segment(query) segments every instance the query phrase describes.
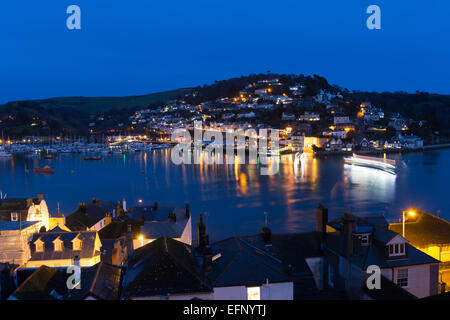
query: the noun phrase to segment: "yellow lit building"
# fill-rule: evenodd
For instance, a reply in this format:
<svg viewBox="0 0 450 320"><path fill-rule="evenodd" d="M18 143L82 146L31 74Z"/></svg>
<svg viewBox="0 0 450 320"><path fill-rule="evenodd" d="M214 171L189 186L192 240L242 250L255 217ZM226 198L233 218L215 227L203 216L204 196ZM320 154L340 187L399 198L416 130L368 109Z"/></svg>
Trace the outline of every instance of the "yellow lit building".
<svg viewBox="0 0 450 320"><path fill-rule="evenodd" d="M78 257L81 267L87 267L92 266L100 262L100 249L102 245L99 237L97 231L84 231L68 232L59 228L47 232L37 233L32 236L29 246L31 257L24 266L26 268L37 268L43 265L51 267L65 267L72 266L74 258Z"/></svg>
<svg viewBox="0 0 450 320"><path fill-rule="evenodd" d="M306 152L312 152L313 150L313 145L315 145L320 148L321 148L326 144L328 140L327 138L319 137L305 137L304 140L304 147L303 151Z"/></svg>
<svg viewBox="0 0 450 320"><path fill-rule="evenodd" d="M447 283L447 290L449 290L450 282L450 223L441 218L420 210L414 208L407 211L415 214L405 214L405 238L416 248L438 260L441 262L439 269L440 273L440 281ZM401 223L396 223L390 224L389 229L402 235L403 231L403 224Z"/></svg>

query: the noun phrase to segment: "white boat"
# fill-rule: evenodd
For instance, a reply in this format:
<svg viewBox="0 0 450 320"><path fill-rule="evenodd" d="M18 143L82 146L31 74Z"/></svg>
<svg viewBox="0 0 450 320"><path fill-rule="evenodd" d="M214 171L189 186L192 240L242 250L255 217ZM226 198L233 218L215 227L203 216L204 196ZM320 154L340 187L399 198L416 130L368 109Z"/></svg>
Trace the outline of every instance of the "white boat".
<svg viewBox="0 0 450 320"><path fill-rule="evenodd" d="M0 158L11 158L12 156L12 154L1 147L0 148Z"/></svg>
<svg viewBox="0 0 450 320"><path fill-rule="evenodd" d="M392 159L364 156L358 155L354 153L352 157L348 157L344 158L344 163L354 165L372 168L382 170L390 173L395 174L396 165L396 161Z"/></svg>

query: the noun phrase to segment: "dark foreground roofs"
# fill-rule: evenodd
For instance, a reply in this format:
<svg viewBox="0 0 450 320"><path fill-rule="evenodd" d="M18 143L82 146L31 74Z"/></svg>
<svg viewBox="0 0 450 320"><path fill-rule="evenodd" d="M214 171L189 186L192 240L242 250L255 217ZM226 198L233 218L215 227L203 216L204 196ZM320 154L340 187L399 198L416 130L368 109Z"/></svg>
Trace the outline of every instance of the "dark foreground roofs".
<svg viewBox="0 0 450 320"><path fill-rule="evenodd" d="M165 237L162 237L140 248L135 251L132 259L129 263L124 279L123 286L123 298L128 299L142 299L156 297L175 295L184 295L208 293L212 292L212 288L197 266L191 253L191 247L179 241Z"/></svg>
<svg viewBox="0 0 450 320"><path fill-rule="evenodd" d="M71 274L66 273L66 268L54 268L43 265L37 269L27 277L11 295L8 300L107 300L115 300L119 299L122 271L120 267L113 266L103 262L101 262L91 267L82 268L80 278L81 280L79 289L68 289L67 284L68 278Z"/></svg>

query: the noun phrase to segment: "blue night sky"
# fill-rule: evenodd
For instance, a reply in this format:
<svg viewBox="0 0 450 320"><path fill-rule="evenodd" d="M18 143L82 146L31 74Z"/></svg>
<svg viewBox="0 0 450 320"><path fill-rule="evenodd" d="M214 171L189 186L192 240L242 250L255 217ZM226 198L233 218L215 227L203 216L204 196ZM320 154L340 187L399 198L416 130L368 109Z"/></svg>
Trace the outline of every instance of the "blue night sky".
<svg viewBox="0 0 450 320"><path fill-rule="evenodd" d="M403 90L412 92L418 90L449 94L450 56L450 1L444 0L389 0L304 1L296 0L265 1L241 0L146 1L88 0L3 0L0 5L0 102L60 96L109 96L134 95L205 84L218 80L269 70L276 73L317 74L324 76L332 83L351 89L383 91ZM81 7L82 30L71 30L66 29L66 8L73 3ZM366 25L366 8L373 3L381 7L382 30L367 30Z"/></svg>

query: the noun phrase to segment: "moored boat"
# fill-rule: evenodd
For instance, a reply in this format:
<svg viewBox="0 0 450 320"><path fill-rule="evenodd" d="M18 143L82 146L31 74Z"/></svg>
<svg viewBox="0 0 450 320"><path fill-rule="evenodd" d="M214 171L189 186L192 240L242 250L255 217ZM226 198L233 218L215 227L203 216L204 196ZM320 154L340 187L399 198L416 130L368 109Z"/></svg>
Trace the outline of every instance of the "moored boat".
<svg viewBox="0 0 450 320"><path fill-rule="evenodd" d="M53 174L54 172L54 170L50 167L48 166L46 166L42 168L34 168L34 172L37 173Z"/></svg>

